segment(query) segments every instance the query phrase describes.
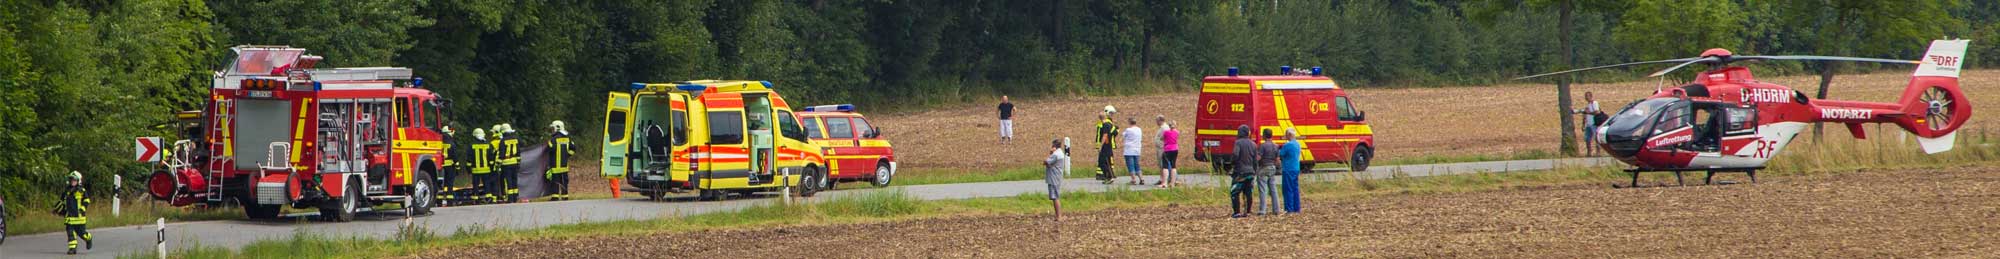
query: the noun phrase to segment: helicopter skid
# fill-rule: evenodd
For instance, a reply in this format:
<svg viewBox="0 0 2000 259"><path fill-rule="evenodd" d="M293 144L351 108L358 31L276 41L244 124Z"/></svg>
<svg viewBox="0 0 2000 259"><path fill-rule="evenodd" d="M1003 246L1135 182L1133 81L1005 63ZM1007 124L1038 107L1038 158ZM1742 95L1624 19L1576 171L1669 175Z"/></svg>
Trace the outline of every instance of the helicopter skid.
<svg viewBox="0 0 2000 259"><path fill-rule="evenodd" d="M1677 183L1675 186L1685 186L1684 172L1706 172L1704 179L1704 185L1714 185L1714 176L1719 173L1745 173L1750 177L1751 183L1756 183L1756 171L1764 168L1762 167L1749 167L1747 168L1693 168L1671 169L1659 169L1639 168L1622 170L1631 175L1631 181L1629 185L1624 185L1612 184L1612 188L1630 188L1649 187L1639 185L1638 179L1641 174L1647 172L1669 172L1674 173ZM1663 185L1651 187L1668 187ZM1728 184L1733 182L1726 181L1723 183Z"/></svg>

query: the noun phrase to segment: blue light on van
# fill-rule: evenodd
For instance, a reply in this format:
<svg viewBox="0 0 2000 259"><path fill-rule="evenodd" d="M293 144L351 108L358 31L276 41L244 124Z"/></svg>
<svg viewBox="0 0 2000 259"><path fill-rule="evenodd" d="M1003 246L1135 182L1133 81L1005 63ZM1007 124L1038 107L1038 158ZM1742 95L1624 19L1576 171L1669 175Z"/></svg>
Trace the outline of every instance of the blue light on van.
<svg viewBox="0 0 2000 259"><path fill-rule="evenodd" d="M635 82L630 84L631 91L632 90L641 90L645 88L647 84Z"/></svg>
<svg viewBox="0 0 2000 259"><path fill-rule="evenodd" d="M1234 77L1239 75L1239 68L1237 67L1229 67L1227 71L1228 72L1228 76Z"/></svg>
<svg viewBox="0 0 2000 259"><path fill-rule="evenodd" d="M1315 66L1311 68L1311 75L1316 76L1322 76L1323 72L1322 67L1316 66Z"/></svg>
<svg viewBox="0 0 2000 259"><path fill-rule="evenodd" d="M677 89L690 92L700 92L705 91L708 87L707 85L699 84L680 84L676 86Z"/></svg>

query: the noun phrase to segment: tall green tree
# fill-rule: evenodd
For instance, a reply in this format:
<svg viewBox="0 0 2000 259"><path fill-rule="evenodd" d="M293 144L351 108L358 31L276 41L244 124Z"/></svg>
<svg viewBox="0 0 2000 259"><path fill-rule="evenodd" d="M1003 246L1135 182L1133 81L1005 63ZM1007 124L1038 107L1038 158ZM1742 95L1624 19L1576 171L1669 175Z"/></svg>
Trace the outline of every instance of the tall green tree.
<svg viewBox="0 0 2000 259"><path fill-rule="evenodd" d="M1958 7L1958 0L1872 1L1866 0L1784 0L1785 24L1795 28L1802 28L1795 33L1810 34L1810 51L1816 54L1837 56L1906 54L1915 55L1911 50L1920 50L1928 40L1945 37L1945 31L1963 26L1960 19L1949 15L1949 10ZM1819 68L1820 81L1815 97L1821 99L1827 98L1829 85L1841 65L1837 62L1822 62ZM1824 128L1816 124L1814 131L1816 140Z"/></svg>

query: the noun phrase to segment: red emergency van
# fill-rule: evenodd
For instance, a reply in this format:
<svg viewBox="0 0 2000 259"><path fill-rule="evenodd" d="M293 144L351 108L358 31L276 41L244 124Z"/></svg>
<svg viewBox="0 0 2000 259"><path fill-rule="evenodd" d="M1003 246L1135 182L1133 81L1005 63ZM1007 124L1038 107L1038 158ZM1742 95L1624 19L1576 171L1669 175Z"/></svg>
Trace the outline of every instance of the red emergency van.
<svg viewBox="0 0 2000 259"><path fill-rule="evenodd" d="M1231 67L1227 76L1208 76L1203 79L1196 112L1196 160L1209 163L1216 172L1225 172L1229 169L1238 126L1250 126L1254 135L1260 135L1263 130L1270 130L1278 144L1286 144L1283 135L1286 129L1296 129L1302 143L1301 168L1310 171L1317 163L1344 163L1355 171L1365 170L1374 153L1375 142L1364 112L1357 109L1353 99L1332 79L1323 75L1321 67L1313 67L1306 73L1295 72L1287 65L1279 75L1239 75L1237 68Z"/></svg>
<svg viewBox="0 0 2000 259"><path fill-rule="evenodd" d="M811 142L826 149L825 155L831 175L827 178L836 182L859 181L867 181L878 187L887 186L890 182L897 169L893 148L888 140L882 136L880 129L874 126L850 104L810 106L798 114Z"/></svg>

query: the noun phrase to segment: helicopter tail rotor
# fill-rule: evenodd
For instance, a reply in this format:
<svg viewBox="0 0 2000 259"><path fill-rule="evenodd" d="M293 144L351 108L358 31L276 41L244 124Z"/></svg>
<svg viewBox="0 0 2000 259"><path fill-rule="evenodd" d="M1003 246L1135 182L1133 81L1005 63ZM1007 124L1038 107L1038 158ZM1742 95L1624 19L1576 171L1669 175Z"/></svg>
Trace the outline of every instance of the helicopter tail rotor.
<svg viewBox="0 0 2000 259"><path fill-rule="evenodd" d="M1951 150L1955 141L1955 132L1971 117L1972 107L1959 85L1959 72L1969 40L1936 40L1921 61L1899 102L1903 107L1903 113L1909 115L1895 123L1919 137L1920 144L1926 153L1937 153Z"/></svg>

